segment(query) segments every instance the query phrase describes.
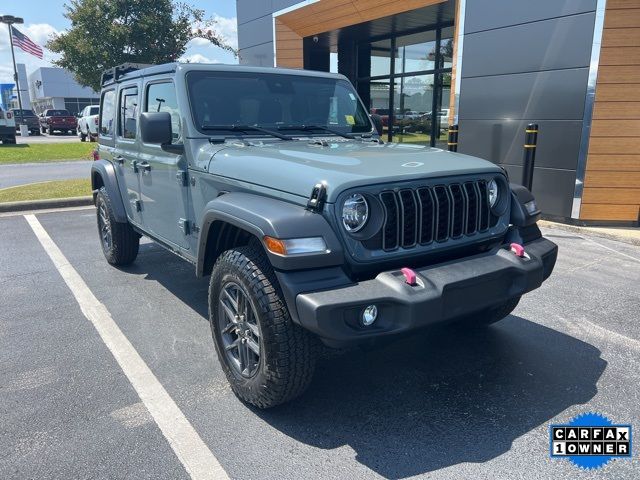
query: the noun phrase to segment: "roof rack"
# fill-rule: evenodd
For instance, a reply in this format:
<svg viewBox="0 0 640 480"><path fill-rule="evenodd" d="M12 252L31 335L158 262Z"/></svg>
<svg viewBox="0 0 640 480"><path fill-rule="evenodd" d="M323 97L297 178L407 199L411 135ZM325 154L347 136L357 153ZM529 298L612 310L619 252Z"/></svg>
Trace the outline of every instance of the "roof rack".
<svg viewBox="0 0 640 480"><path fill-rule="evenodd" d="M153 66L151 64L131 63L125 63L109 69L103 72L101 80L101 85L104 86L113 83L117 82L119 78L128 73L142 69Z"/></svg>

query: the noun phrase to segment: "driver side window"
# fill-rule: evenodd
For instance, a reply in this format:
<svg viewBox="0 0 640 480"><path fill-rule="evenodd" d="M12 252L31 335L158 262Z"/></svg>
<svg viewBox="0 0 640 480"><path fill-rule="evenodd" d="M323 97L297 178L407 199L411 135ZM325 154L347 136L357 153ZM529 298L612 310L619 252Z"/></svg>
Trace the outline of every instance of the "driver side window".
<svg viewBox="0 0 640 480"><path fill-rule="evenodd" d="M171 115L172 133L172 144L176 144L181 143L181 120L177 102L175 87L172 82L166 82L162 83L155 83L148 85L146 93L145 106L145 112L167 112Z"/></svg>

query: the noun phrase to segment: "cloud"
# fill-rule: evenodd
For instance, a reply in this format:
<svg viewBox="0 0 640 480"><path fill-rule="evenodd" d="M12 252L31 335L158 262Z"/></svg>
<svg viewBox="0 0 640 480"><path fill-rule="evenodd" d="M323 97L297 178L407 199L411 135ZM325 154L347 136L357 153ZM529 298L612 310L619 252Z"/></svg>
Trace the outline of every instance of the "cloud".
<svg viewBox="0 0 640 480"><path fill-rule="evenodd" d="M215 23L211 28L222 37L232 48L237 49L238 45L237 24L237 17L224 17L214 13L212 19ZM211 43L208 40L200 38L195 38L190 41L188 47L196 46L205 46ZM194 25L193 28L194 31L200 28L207 30L200 25Z"/></svg>
<svg viewBox="0 0 640 480"><path fill-rule="evenodd" d="M190 63L221 63L215 59L211 59L199 53L193 53L195 54L185 55L179 58L179 62Z"/></svg>
<svg viewBox="0 0 640 480"><path fill-rule="evenodd" d="M51 25L44 23L37 24L19 25L18 29L32 40L43 48L44 57L42 60L15 47L16 63L21 63L25 64L28 75L38 68L52 66L51 62L59 56L51 52L44 47L51 36L62 32ZM12 65L7 26L3 24L0 29L0 83L13 83L13 67Z"/></svg>

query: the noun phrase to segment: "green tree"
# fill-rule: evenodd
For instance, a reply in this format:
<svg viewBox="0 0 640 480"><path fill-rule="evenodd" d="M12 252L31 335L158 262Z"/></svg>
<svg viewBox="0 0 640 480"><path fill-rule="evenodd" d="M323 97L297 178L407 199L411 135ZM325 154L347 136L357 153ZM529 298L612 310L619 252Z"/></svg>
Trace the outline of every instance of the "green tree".
<svg viewBox="0 0 640 480"><path fill-rule="evenodd" d="M202 38L223 49L236 53L215 30L216 21L204 17L204 11L172 0L72 0L65 7L65 17L71 21L71 28L49 40L46 47L62 56L53 63L72 72L79 83L99 91L101 75L104 70L126 62L156 64L175 61L184 53L187 43L194 38Z"/></svg>

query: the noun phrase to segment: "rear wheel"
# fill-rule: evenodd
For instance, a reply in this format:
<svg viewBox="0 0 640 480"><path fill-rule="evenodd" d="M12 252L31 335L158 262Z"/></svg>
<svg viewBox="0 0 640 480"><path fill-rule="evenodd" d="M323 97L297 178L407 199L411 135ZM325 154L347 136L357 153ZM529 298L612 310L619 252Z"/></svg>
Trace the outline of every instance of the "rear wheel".
<svg viewBox="0 0 640 480"><path fill-rule="evenodd" d="M129 223L117 222L114 217L112 203L108 193L103 186L98 192L96 199L97 222L101 245L105 257L109 264L120 266L128 265L134 261L138 253L140 236L134 231Z"/></svg>
<svg viewBox="0 0 640 480"><path fill-rule="evenodd" d="M82 128L81 130L79 127L78 132L80 139L81 142L85 142L87 138L87 135L82 132Z"/></svg>
<svg viewBox="0 0 640 480"><path fill-rule="evenodd" d="M214 342L220 363L235 394L242 400L260 408L270 408L290 400L302 394L309 384L314 371L316 355L315 339L306 331L292 322L273 271L260 245L256 243L224 252L216 262L211 277L209 291L209 315Z"/></svg>
<svg viewBox="0 0 640 480"><path fill-rule="evenodd" d="M509 315L517 306L522 296L518 296L510 299L501 304L480 311L466 316L455 322L468 327L481 327L490 325L503 319Z"/></svg>

